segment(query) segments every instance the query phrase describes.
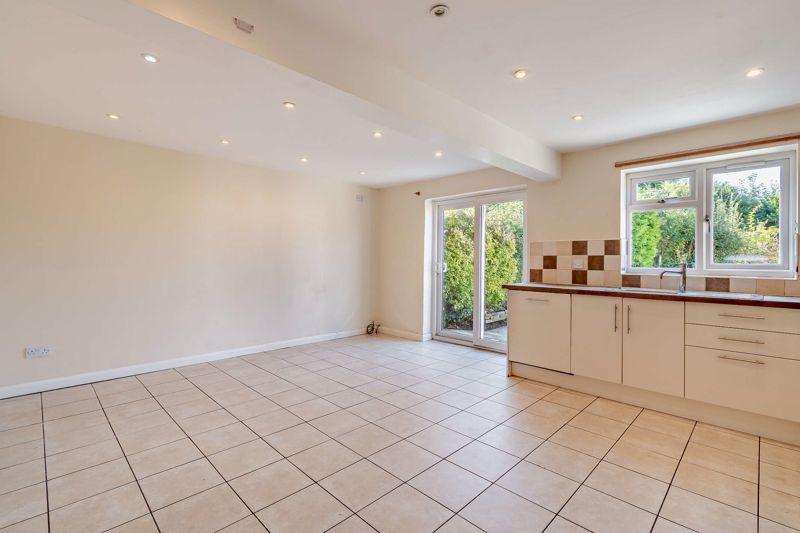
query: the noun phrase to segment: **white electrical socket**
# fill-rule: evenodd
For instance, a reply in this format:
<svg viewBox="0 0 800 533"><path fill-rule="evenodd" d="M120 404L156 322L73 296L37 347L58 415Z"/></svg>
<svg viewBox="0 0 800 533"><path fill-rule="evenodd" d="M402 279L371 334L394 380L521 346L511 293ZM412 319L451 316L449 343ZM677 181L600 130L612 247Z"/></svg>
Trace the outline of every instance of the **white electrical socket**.
<svg viewBox="0 0 800 533"><path fill-rule="evenodd" d="M35 347L29 347L25 349L25 356L27 359L48 357L51 352L51 348L48 346L37 346Z"/></svg>

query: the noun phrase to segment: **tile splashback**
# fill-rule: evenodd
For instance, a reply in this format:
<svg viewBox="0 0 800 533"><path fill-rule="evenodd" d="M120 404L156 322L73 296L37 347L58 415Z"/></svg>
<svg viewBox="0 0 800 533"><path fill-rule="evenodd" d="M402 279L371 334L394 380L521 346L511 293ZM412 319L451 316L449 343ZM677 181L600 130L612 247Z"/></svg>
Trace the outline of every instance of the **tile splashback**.
<svg viewBox="0 0 800 533"><path fill-rule="evenodd" d="M621 251L625 249L624 241L620 239L598 240L544 241L530 242L530 281L555 284L599 286L612 287L636 287L658 289L678 289L678 276L666 276L662 279L655 275L630 275L621 273L621 266L624 262ZM711 277L689 276L687 282L687 290L744 293L755 293L767 295L800 297L800 280L786 280L722 277Z"/></svg>

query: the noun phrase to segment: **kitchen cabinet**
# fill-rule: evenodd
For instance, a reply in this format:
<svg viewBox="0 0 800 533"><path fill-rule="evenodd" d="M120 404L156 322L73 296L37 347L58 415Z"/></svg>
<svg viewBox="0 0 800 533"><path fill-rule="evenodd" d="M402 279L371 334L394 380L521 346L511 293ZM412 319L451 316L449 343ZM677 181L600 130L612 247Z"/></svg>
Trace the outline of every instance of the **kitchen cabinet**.
<svg viewBox="0 0 800 533"><path fill-rule="evenodd" d="M563 372L571 372L570 355L570 331L571 299L569 294L535 293L520 291L510 291L508 303L508 327L510 333L508 339L508 361L532 365Z"/></svg>
<svg viewBox="0 0 800 533"><path fill-rule="evenodd" d="M623 337L622 321L623 299L618 297L579 295L572 295L572 313L571 336L572 342L571 365L574 374L617 383L622 383L622 343Z"/></svg>

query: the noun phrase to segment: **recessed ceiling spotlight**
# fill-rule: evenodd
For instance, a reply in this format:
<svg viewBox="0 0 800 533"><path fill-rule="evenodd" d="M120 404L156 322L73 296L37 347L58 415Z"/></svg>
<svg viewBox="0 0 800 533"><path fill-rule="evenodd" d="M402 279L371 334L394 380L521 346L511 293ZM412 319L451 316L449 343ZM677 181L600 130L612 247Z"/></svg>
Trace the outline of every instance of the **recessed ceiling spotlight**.
<svg viewBox="0 0 800 533"><path fill-rule="evenodd" d="M115 121L120 119L120 116L116 114L112 113L105 114L108 119L113 120Z"/></svg>
<svg viewBox="0 0 800 533"><path fill-rule="evenodd" d="M296 105L294 102L290 101L284 101L282 105L283 105L284 108L289 109L293 109L297 106Z"/></svg>
<svg viewBox="0 0 800 533"><path fill-rule="evenodd" d="M756 67L751 69L746 73L746 77L751 78L759 77L760 76L765 72L765 68L761 67Z"/></svg>
<svg viewBox="0 0 800 533"><path fill-rule="evenodd" d="M366 171L361 171L358 173L362 176L366 175L367 174Z"/></svg>
<svg viewBox="0 0 800 533"><path fill-rule="evenodd" d="M379 130L377 130L372 132L372 134L374 138L382 138L383 136L383 132Z"/></svg>
<svg viewBox="0 0 800 533"><path fill-rule="evenodd" d="M298 160L302 163L307 163L309 160L305 155Z"/></svg>
<svg viewBox="0 0 800 533"><path fill-rule="evenodd" d="M221 139L220 142L221 144L226 145L230 144L231 141L228 139Z"/></svg>
<svg viewBox="0 0 800 533"><path fill-rule="evenodd" d="M146 62L154 64L159 62L159 58L156 56L150 53L142 53L141 56Z"/></svg>
<svg viewBox="0 0 800 533"><path fill-rule="evenodd" d="M443 157L444 154L443 153L441 150L436 150L433 155L437 158L439 158Z"/></svg>
<svg viewBox="0 0 800 533"><path fill-rule="evenodd" d="M443 17L448 14L449 10L448 6L444 4L436 4L430 8L429 12L433 17L438 18Z"/></svg>
<svg viewBox="0 0 800 533"><path fill-rule="evenodd" d="M575 114L577 115L574 115L570 118L574 121L580 121L584 120L584 116L580 114Z"/></svg>
<svg viewBox="0 0 800 533"><path fill-rule="evenodd" d="M528 70L522 68L515 70L513 73L513 77L516 79L521 80L527 78L528 74Z"/></svg>

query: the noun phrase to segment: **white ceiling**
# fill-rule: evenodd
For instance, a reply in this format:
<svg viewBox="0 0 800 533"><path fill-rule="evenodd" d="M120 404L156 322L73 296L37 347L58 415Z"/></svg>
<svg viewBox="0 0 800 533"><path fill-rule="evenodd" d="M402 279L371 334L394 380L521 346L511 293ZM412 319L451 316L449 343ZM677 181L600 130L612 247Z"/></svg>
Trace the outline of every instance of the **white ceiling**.
<svg viewBox="0 0 800 533"><path fill-rule="evenodd" d="M115 24L99 24L39 0L0 0L0 114L132 141L330 179L351 181L377 187L482 168L487 165L448 151L440 160L432 154L442 146L426 142L360 117L348 110L348 95L305 76L138 7L120 2ZM156 65L146 63L139 54L153 51L161 60ZM286 99L298 103L291 112L281 106ZM120 121L107 120L106 113L119 114ZM373 139L373 130L382 130L384 138ZM299 163L302 156L310 158L307 164ZM231 140L229 146L219 143L224 138Z"/></svg>
<svg viewBox="0 0 800 533"><path fill-rule="evenodd" d="M800 34L794 27L800 15L799 0L501 0L449 0L451 14L439 20L428 15L430 0L27 0L0 0L0 114L103 135L331 179L352 181L378 187L483 168L489 163L539 180L558 174L552 149L567 151L759 112L800 103ZM257 25L252 37L232 28L231 16L241 16ZM766 66L765 76L747 80L743 74L753 66ZM162 61L150 66L139 57L144 51L156 53ZM521 66L531 71L527 80L513 80L511 72ZM287 112L280 102L289 99L299 106ZM115 112L123 118L113 123L104 116ZM576 112L587 116L581 123L569 119ZM378 141L370 133L378 128L386 134ZM439 160L431 154L442 147L446 155Z"/></svg>
<svg viewBox="0 0 800 533"><path fill-rule="evenodd" d="M446 17L437 20L426 13L434 0L275 0L282 7L328 28L439 89L558 150L567 151L735 117L800 103L800 34L797 30L800 0L443 0L452 8ZM744 73L753 66L766 66L766 74L759 79L745 79ZM513 80L510 73L519 66L529 69L531 75L524 81ZM573 114L584 114L586 119L578 124L570 119Z"/></svg>

